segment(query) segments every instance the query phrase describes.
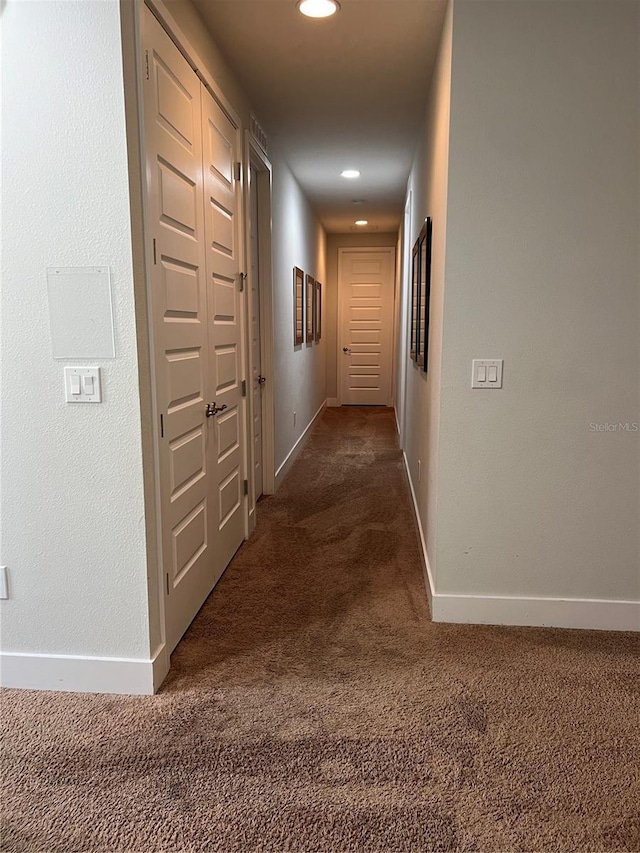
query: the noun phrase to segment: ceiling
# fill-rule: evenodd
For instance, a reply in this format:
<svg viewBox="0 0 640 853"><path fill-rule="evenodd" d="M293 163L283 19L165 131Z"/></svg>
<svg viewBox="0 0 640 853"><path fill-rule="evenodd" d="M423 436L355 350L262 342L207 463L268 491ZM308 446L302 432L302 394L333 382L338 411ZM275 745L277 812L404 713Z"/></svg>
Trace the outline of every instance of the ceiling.
<svg viewBox="0 0 640 853"><path fill-rule="evenodd" d="M356 218L369 219L369 230L394 231L399 227L408 175L424 113L427 92L445 12L446 0L341 0L341 10L330 19L316 20L305 18L297 10L295 0L192 0L227 62L243 86L271 142L275 139L328 233L353 231ZM349 181L339 176L344 168L360 169L361 178Z"/></svg>

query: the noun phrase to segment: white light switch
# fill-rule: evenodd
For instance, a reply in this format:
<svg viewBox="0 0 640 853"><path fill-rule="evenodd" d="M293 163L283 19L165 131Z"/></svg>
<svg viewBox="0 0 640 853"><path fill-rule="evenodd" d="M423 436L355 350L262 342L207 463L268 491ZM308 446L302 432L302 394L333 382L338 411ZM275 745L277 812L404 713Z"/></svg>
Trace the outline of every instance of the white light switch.
<svg viewBox="0 0 640 853"><path fill-rule="evenodd" d="M99 367L64 367L65 383L65 398L66 402L75 403L97 403L101 402L101 371Z"/></svg>
<svg viewBox="0 0 640 853"><path fill-rule="evenodd" d="M503 364L503 360L493 359L474 359L472 362L472 388L502 388Z"/></svg>

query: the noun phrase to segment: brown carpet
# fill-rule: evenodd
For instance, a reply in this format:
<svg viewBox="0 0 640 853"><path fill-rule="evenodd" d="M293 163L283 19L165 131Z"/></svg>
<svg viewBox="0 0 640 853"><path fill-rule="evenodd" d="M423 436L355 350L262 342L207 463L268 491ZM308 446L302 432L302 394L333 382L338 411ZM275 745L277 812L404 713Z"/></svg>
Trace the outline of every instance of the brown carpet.
<svg viewBox="0 0 640 853"><path fill-rule="evenodd" d="M415 532L390 410L328 409L278 495L260 502L258 532L241 550L173 656L171 675L159 696L144 698L5 691L3 697L3 851L319 851L640 851L639 636L629 634L438 625L429 620Z"/></svg>

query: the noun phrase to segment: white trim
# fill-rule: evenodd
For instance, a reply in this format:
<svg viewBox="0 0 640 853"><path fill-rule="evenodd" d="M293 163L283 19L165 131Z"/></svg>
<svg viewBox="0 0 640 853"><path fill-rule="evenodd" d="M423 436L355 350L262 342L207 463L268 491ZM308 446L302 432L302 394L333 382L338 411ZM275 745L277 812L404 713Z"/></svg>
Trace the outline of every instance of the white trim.
<svg viewBox="0 0 640 853"><path fill-rule="evenodd" d="M426 543L418 509L417 501L409 469L406 453L402 453L410 488L415 516L419 533L426 585L432 619L435 622L543 627L615 631L640 631L640 601L487 595L478 595L436 592L435 585L428 557Z"/></svg>
<svg viewBox="0 0 640 853"><path fill-rule="evenodd" d="M298 439L283 462L278 468L275 475L276 483L276 490L278 489L293 463L302 449L310 431L319 417L327 406L327 401L325 400L320 407Z"/></svg>
<svg viewBox="0 0 640 853"><path fill-rule="evenodd" d="M397 402L396 402L393 407L395 420L396 428L398 435L400 441L401 438L401 431L400 424L398 416L398 411Z"/></svg>
<svg viewBox="0 0 640 853"><path fill-rule="evenodd" d="M340 407L341 405L339 398L335 397L336 398L328 398L327 401L327 407Z"/></svg>
<svg viewBox="0 0 640 853"><path fill-rule="evenodd" d="M612 631L640 631L640 602L615 600L548 598L470 595L438 593L435 597L435 610L434 621L460 623L567 628Z"/></svg>
<svg viewBox="0 0 640 853"><path fill-rule="evenodd" d="M258 190L258 230L259 236L261 361L262 372L268 379L261 393L262 407L263 494L267 495L275 493L275 432L273 303L272 238L272 165L249 131L245 129L244 158L243 168L245 175L245 266L249 276L251 268L249 232L250 234L250 169L254 169L262 191ZM253 444L251 426L249 427L251 454L250 476L251 500L251 511L254 515L253 527L255 527L255 467L253 457ZM247 350L249 362L248 379L249 387L253 376L252 351L250 340L252 322L250 313L247 328L249 338ZM249 312L252 312L251 283L248 278L247 297ZM248 424L253 423L253 412L251 411ZM249 395L251 409L253 405L253 395Z"/></svg>
<svg viewBox="0 0 640 853"><path fill-rule="evenodd" d="M164 643L152 659L132 659L83 656L1 652L0 657L0 683L3 687L24 689L90 693L108 693L130 695L153 695L165 678L169 668L169 658Z"/></svg>
<svg viewBox="0 0 640 853"><path fill-rule="evenodd" d="M423 566L423 572L428 599L429 607L433 621L439 621L435 618L434 609L435 585L431 570L427 551L426 542L418 508L417 500L409 468L407 456L403 449L402 455L413 504L414 515L418 530L421 547L421 551Z"/></svg>

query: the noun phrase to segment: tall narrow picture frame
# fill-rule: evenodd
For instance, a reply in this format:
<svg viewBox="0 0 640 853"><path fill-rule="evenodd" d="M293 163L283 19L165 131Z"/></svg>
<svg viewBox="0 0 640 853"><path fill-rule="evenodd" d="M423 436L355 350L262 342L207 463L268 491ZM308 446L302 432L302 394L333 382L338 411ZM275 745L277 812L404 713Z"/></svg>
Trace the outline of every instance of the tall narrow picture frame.
<svg viewBox="0 0 640 853"><path fill-rule="evenodd" d="M306 276L306 304L305 308L306 320L306 343L309 344L313 342L314 338L314 300L315 282L313 277L309 273Z"/></svg>
<svg viewBox="0 0 640 853"><path fill-rule="evenodd" d="M418 359L418 318L419 296L419 285L420 281L419 272L419 262L420 258L419 249L419 238L414 245L412 252L411 283L410 318L410 357L416 363Z"/></svg>
<svg viewBox="0 0 640 853"><path fill-rule="evenodd" d="M429 328L431 261L432 239L432 218L428 217L425 222L418 239L419 247L419 273L418 340L417 344L418 364L426 372L428 368L428 350Z"/></svg>
<svg viewBox="0 0 640 853"><path fill-rule="evenodd" d="M293 267L294 308L294 346L302 345L304 339L304 273L299 267Z"/></svg>
<svg viewBox="0 0 640 853"><path fill-rule="evenodd" d="M322 284L316 280L315 285L314 314L314 333L315 341L318 342L321 340L322 330Z"/></svg>

